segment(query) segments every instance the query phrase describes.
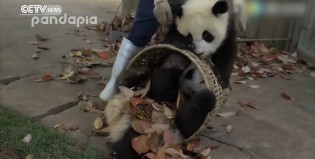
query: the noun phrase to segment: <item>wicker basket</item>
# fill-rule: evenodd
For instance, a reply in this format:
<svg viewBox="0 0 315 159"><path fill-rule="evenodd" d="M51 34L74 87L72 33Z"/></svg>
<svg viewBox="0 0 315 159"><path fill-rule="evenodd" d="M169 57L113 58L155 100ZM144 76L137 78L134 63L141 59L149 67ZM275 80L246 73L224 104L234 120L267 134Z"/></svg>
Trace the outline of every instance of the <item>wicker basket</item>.
<svg viewBox="0 0 315 159"><path fill-rule="evenodd" d="M187 57L191 62L195 64L200 71L207 87L214 92L217 99L215 109L209 113L204 123L194 135L189 138L189 139L200 133L203 130L211 123L218 110L226 101L231 88L223 89L218 81L218 79L213 72L213 65L204 59L200 58L193 53L189 51L180 49L171 45L167 44L156 44L145 48L138 53L129 63L128 68L137 67L142 67L147 68L151 65L162 63L167 56L172 53L178 53L183 55Z"/></svg>

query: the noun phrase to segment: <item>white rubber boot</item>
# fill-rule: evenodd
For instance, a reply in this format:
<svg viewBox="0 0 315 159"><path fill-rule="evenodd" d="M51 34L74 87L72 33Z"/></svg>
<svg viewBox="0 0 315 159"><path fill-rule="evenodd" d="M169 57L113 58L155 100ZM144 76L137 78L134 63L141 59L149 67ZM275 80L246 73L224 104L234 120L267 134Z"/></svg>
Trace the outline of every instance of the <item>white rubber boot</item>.
<svg viewBox="0 0 315 159"><path fill-rule="evenodd" d="M126 67L133 56L133 55L142 49L132 44L132 42L125 38L123 38L122 42L115 61L113 67L110 80L107 84L103 91L100 94L100 99L104 101L106 101L113 97L116 92L117 86L117 79L122 72Z"/></svg>

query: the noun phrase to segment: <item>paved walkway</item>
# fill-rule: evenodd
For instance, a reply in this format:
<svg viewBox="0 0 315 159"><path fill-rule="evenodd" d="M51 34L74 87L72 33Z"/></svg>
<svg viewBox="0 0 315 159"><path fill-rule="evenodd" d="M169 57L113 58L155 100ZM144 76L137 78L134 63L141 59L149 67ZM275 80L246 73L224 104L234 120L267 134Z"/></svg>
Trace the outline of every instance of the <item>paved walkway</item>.
<svg viewBox="0 0 315 159"><path fill-rule="evenodd" d="M19 16L19 7L24 4L34 4L36 1L1 0L0 7L0 35L1 39L0 68L0 105L24 113L34 120L38 120L51 128L56 124L61 123L68 127L75 123L79 123L80 128L75 131L67 131L66 135L75 138L81 143L87 143L105 152L107 138L91 135L93 128L93 121L98 114L89 112L83 112L81 108L86 105L86 101L79 101L77 97L80 91L98 95L103 86L97 84L98 80L89 79L83 84L69 84L62 80L54 80L40 83L33 81L45 74L57 75L62 74L63 70L61 63L63 56L69 54L72 49L79 49L84 47L93 48L102 48L103 42L99 39L105 39L105 34L85 29L79 34L85 34L87 37L80 37L73 34L75 29L73 25L39 25L34 28L30 26L31 18L26 16ZM244 114L240 116L235 116L226 118L216 117L212 130L205 132L202 138L204 144L218 144L219 148L212 151L212 159L219 159L310 159L315 157L315 79L311 77L309 69L304 72L290 76L291 80L285 80L277 77L250 81L244 85L237 85L233 83L233 91L226 105L220 112L230 111L235 112L241 110ZM88 1L84 0L52 1L41 1L41 3L60 4L65 12L72 15L98 15L99 21L110 21L119 4L117 0L94 0ZM41 51L39 60L35 60L31 58L36 48L28 42L33 41L35 33L51 39L38 45L50 48L50 51ZM97 67L93 69L106 79L110 74L110 67ZM239 106L239 102L254 102L259 110ZM287 92L293 99L288 101L280 97L281 92ZM234 129L230 134L225 132L225 125L232 125ZM259 89L248 88L249 84L261 85ZM96 97L89 97L91 101L102 104ZM84 38L91 40L91 44L85 43ZM233 81L239 78L234 77Z"/></svg>

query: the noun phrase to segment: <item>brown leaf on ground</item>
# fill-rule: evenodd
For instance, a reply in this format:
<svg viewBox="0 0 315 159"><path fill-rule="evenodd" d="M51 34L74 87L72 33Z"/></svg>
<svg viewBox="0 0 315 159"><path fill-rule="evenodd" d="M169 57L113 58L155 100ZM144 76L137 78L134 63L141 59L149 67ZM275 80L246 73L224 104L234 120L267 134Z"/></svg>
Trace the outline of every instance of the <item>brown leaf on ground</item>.
<svg viewBox="0 0 315 159"><path fill-rule="evenodd" d="M244 116L244 114L245 114L243 110L239 110L236 112L236 116Z"/></svg>
<svg viewBox="0 0 315 159"><path fill-rule="evenodd" d="M252 108L258 110L259 110L259 107L254 103L248 102L250 103L245 104L247 107Z"/></svg>
<svg viewBox="0 0 315 159"><path fill-rule="evenodd" d="M146 97L146 95L149 90L151 85L150 81L149 80L144 89L133 92L135 93L135 96L140 96L142 99L145 95Z"/></svg>
<svg viewBox="0 0 315 159"><path fill-rule="evenodd" d="M250 88L257 89L261 87L258 85L249 85Z"/></svg>
<svg viewBox="0 0 315 159"><path fill-rule="evenodd" d="M233 126L231 125L227 125L225 128L225 129L227 133L231 133L232 129L233 131Z"/></svg>
<svg viewBox="0 0 315 159"><path fill-rule="evenodd" d="M226 118L231 117L235 115L237 113L235 112L225 112L223 113L219 113L216 115L224 118Z"/></svg>
<svg viewBox="0 0 315 159"><path fill-rule="evenodd" d="M139 103L140 105L142 103L144 99L137 97L133 97L131 100L131 102L132 106L137 107Z"/></svg>
<svg viewBox="0 0 315 159"><path fill-rule="evenodd" d="M71 125L69 129L71 130L75 130L79 129L79 124L77 123L75 123Z"/></svg>
<svg viewBox="0 0 315 159"><path fill-rule="evenodd" d="M82 54L82 56L89 57L93 55L93 53L92 49L88 48L89 49L85 49L81 50Z"/></svg>
<svg viewBox="0 0 315 159"><path fill-rule="evenodd" d="M58 132L62 134L66 133L66 131L64 127L64 124L59 124L61 123L54 125L53 128Z"/></svg>
<svg viewBox="0 0 315 159"><path fill-rule="evenodd" d="M291 80L291 79L288 75L282 74L281 73L280 78L287 80Z"/></svg>
<svg viewBox="0 0 315 159"><path fill-rule="evenodd" d="M170 144L175 144L177 139L176 135L171 131L171 130L168 129L164 130L163 137L164 142Z"/></svg>
<svg viewBox="0 0 315 159"><path fill-rule="evenodd" d="M126 87L122 86L118 86L118 87L120 91L126 98L133 97L134 95L134 91Z"/></svg>
<svg viewBox="0 0 315 159"><path fill-rule="evenodd" d="M166 155L165 148L160 148L158 152L157 153L157 159L166 159Z"/></svg>
<svg viewBox="0 0 315 159"><path fill-rule="evenodd" d="M29 41L29 44L33 45L37 45L38 43L36 40L34 41Z"/></svg>
<svg viewBox="0 0 315 159"><path fill-rule="evenodd" d="M153 153L148 153L144 156L150 159L157 159L157 154Z"/></svg>
<svg viewBox="0 0 315 159"><path fill-rule="evenodd" d="M30 143L32 139L32 135L31 134L27 134L23 139L22 141L25 143Z"/></svg>
<svg viewBox="0 0 315 159"><path fill-rule="evenodd" d="M144 135L139 135L141 136L135 137L133 138L131 142L133 148L138 154L142 154L148 152L150 150L148 144L147 145L148 137Z"/></svg>
<svg viewBox="0 0 315 159"><path fill-rule="evenodd" d="M203 152L202 150L200 154L204 157L209 157L211 152L211 148L207 148L203 150Z"/></svg>
<svg viewBox="0 0 315 159"><path fill-rule="evenodd" d="M53 80L54 79L52 75L48 74L45 74L45 75L40 78L41 79L37 79L34 81L38 82L41 82Z"/></svg>
<svg viewBox="0 0 315 159"><path fill-rule="evenodd" d="M89 75L93 74L94 75L98 73L94 72L93 71L91 68L85 67L77 70L79 71L79 72L83 74Z"/></svg>
<svg viewBox="0 0 315 159"><path fill-rule="evenodd" d="M167 148L166 150L165 148L165 152L170 155L174 158L183 159L192 159L192 158L188 156L183 154L183 152L175 150L176 149L171 148Z"/></svg>
<svg viewBox="0 0 315 159"><path fill-rule="evenodd" d="M152 123L148 120L133 120L131 123L132 128L137 132L141 134L144 134L145 130L149 129L151 127Z"/></svg>
<svg viewBox="0 0 315 159"><path fill-rule="evenodd" d="M46 50L46 51L50 50L50 49L46 47L38 46L37 49Z"/></svg>
<svg viewBox="0 0 315 159"><path fill-rule="evenodd" d="M281 97L287 100L291 101L292 100L291 95L290 97L287 93L283 92L281 93Z"/></svg>
<svg viewBox="0 0 315 159"><path fill-rule="evenodd" d="M35 34L35 38L39 41L46 41L50 39L46 38L45 38L38 34Z"/></svg>
<svg viewBox="0 0 315 159"><path fill-rule="evenodd" d="M4 149L0 154L4 156L8 156L15 159L16 158L18 158L17 154L12 150L8 149Z"/></svg>
<svg viewBox="0 0 315 159"><path fill-rule="evenodd" d="M267 54L263 55L261 59L266 62L271 61L272 61L277 57L273 54Z"/></svg>
<svg viewBox="0 0 315 159"><path fill-rule="evenodd" d="M32 54L32 59L39 59L39 53L35 52Z"/></svg>
<svg viewBox="0 0 315 159"><path fill-rule="evenodd" d="M246 84L247 81L243 80L239 80L234 82L237 84Z"/></svg>
<svg viewBox="0 0 315 159"><path fill-rule="evenodd" d="M98 56L99 57L105 60L107 60L111 58L108 52L104 51L99 51L101 52L96 52L96 53Z"/></svg>
<svg viewBox="0 0 315 159"><path fill-rule="evenodd" d="M84 41L88 44L92 44L92 41L85 39Z"/></svg>
<svg viewBox="0 0 315 159"><path fill-rule="evenodd" d="M99 116L97 117L96 118L93 124L94 126L94 128L99 129L101 129L103 127L104 123L103 122L103 118Z"/></svg>
<svg viewBox="0 0 315 159"><path fill-rule="evenodd" d="M159 149L159 148L162 144L162 135L157 133L153 133L153 135L152 133L148 139L147 143L149 147L152 152L157 153Z"/></svg>
<svg viewBox="0 0 315 159"><path fill-rule="evenodd" d="M28 155L24 158L27 159L34 159L34 155L30 154L32 155Z"/></svg>

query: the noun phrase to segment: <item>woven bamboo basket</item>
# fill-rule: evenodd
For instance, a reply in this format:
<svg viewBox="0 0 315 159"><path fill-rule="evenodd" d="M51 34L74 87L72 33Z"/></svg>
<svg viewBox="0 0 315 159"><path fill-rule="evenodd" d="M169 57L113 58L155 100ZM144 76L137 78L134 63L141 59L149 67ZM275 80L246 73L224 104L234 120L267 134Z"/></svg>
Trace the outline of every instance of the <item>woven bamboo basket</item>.
<svg viewBox="0 0 315 159"><path fill-rule="evenodd" d="M156 45L149 46L140 51L135 57L133 57L128 66L128 68L141 67L145 69L149 68L149 66L155 64L162 63L167 56L172 53L176 53L181 54L188 58L200 71L205 83L209 90L213 91L215 95L217 100L216 102L215 109L209 113L203 124L196 133L187 140L188 140L197 135L201 133L212 121L218 110L226 101L228 97L229 91L230 93L230 88L223 89L213 71L213 64L204 59L200 58L192 52L185 50L180 49L172 45L166 44L154 44Z"/></svg>

